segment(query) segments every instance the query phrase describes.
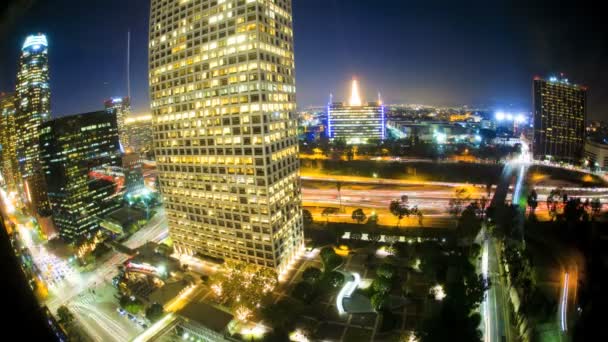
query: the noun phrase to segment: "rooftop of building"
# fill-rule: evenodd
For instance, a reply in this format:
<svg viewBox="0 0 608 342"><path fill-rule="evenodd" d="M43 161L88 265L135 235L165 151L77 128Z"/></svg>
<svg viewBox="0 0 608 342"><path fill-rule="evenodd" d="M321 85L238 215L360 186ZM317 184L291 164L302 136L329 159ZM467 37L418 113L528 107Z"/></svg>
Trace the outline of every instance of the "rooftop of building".
<svg viewBox="0 0 608 342"><path fill-rule="evenodd" d="M182 317L188 320L199 324L218 333L222 333L226 331L227 327L234 318L234 316L212 305L199 301L192 302L185 306L178 314Z"/></svg>
<svg viewBox="0 0 608 342"><path fill-rule="evenodd" d="M119 224L124 227L132 223L142 220L146 219L146 213L141 210L129 207L123 207L113 212L108 214L105 218L113 221Z"/></svg>

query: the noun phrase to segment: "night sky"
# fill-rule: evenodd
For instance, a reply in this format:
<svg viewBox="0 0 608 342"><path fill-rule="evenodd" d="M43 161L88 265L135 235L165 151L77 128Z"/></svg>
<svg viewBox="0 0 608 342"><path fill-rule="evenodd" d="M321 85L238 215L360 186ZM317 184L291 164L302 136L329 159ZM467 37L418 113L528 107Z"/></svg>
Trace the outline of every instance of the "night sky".
<svg viewBox="0 0 608 342"><path fill-rule="evenodd" d="M572 81L589 86L589 114L593 119L608 118L608 31L599 8L570 8L554 1L463 1L347 0L294 0L297 94L299 107L326 104L330 92L335 93L335 100L344 100L348 81L354 76L360 79L367 100L373 100L380 91L386 103L415 103L437 105L488 105L498 109L531 110L531 80L534 75L548 76L562 72ZM148 112L147 59L147 42L148 0L9 0L0 13L0 91L13 90L20 44L29 32L46 32L50 43L50 63L53 115L58 116L100 109L106 97L126 95L126 32L130 28L132 35L132 57L131 76L134 113Z"/></svg>

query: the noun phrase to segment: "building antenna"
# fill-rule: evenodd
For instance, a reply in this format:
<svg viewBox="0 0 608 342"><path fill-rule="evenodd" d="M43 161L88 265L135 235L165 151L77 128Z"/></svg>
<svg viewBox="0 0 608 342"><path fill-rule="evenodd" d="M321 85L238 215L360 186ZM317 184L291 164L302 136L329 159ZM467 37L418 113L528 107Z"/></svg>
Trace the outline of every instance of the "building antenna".
<svg viewBox="0 0 608 342"><path fill-rule="evenodd" d="M131 100L131 96L130 79L130 29L128 29L127 40L127 62L126 66L127 80L127 94L129 101Z"/></svg>

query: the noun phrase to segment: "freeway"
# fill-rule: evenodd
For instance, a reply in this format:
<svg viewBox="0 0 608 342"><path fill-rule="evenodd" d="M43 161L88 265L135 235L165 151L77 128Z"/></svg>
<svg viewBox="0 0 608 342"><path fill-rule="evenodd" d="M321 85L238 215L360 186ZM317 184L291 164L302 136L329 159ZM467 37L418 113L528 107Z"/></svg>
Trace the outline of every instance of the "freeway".
<svg viewBox="0 0 608 342"><path fill-rule="evenodd" d="M483 240L482 250L482 262L481 269L485 280L489 280L491 284L481 308L482 312L482 330L484 334L484 342L503 341L503 336L505 341L511 341L510 320L510 316L508 310L508 287L505 285L501 275L500 264L500 255L495 242L489 235Z"/></svg>
<svg viewBox="0 0 608 342"><path fill-rule="evenodd" d="M504 283L500 268L501 258L499 250L496 246L497 241L487 233L484 226L483 233L482 260L481 270L483 277L491 282L491 287L487 292L482 307L482 329L485 342L512 341L511 331L510 316L508 312L507 297L508 288ZM520 203L524 181L526 176L526 171L531 160L531 157L526 144L522 144L522 154L517 158L505 164L495 192L491 202L498 210L506 210L504 205L507 199L507 195L512 191L511 198L512 203ZM517 221L523 238L523 227L525 208L519 211L520 216Z"/></svg>

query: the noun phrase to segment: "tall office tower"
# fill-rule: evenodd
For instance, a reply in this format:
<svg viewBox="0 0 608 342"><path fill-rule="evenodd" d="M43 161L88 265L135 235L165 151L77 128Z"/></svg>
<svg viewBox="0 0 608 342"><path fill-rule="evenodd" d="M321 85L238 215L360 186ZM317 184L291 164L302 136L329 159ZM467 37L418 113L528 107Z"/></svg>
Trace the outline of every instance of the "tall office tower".
<svg viewBox="0 0 608 342"><path fill-rule="evenodd" d="M118 188L112 181L112 177L106 177L104 170L109 167L121 167L121 155L117 130L116 116L114 112L101 111L62 117L44 123L41 130L42 160L48 188L48 194L53 214L53 220L62 238L68 241L77 241L85 239L98 229L102 217L120 207Z"/></svg>
<svg viewBox="0 0 608 342"><path fill-rule="evenodd" d="M40 162L39 136L41 124L50 118L50 97L48 59L48 43L45 35L40 34L28 36L25 40L19 62L19 70L17 75L16 94L17 115L16 117L17 145L16 149L21 177L23 194L31 211L42 216L47 216L50 209Z"/></svg>
<svg viewBox="0 0 608 342"><path fill-rule="evenodd" d="M552 77L547 80L536 77L534 81L534 92L533 96L534 110L534 131L533 152L535 159L546 159L578 163L582 157L585 140L585 125L587 105L586 88L582 86L569 83L568 79Z"/></svg>
<svg viewBox="0 0 608 342"><path fill-rule="evenodd" d="M116 115L119 139L123 151L126 151L130 149L129 138L125 122L130 113L131 109L129 96L124 98L113 98L105 101L105 109L109 112L114 111Z"/></svg>
<svg viewBox="0 0 608 342"><path fill-rule="evenodd" d="M134 152L138 152L147 159L153 157L153 138L154 134L152 120L152 115L147 115L143 116L135 116L125 119L125 125L129 141L129 146Z"/></svg>
<svg viewBox="0 0 608 342"><path fill-rule="evenodd" d="M363 103L359 93L359 86L357 80L353 80L351 86L351 95L349 101L346 105L340 102L332 103L331 99L327 109L327 136L331 139L342 139L348 144L364 144L371 140L384 140L386 135L386 121L385 110L380 99L376 102Z"/></svg>
<svg viewBox="0 0 608 342"><path fill-rule="evenodd" d="M9 191L16 191L19 183L19 175L16 151L16 136L15 117L16 113L15 102L15 98L14 94L8 94L0 93L0 172Z"/></svg>
<svg viewBox="0 0 608 342"><path fill-rule="evenodd" d="M125 183L126 192L130 194L139 194L145 189L144 182L142 164L142 160L139 153L132 153L122 154L122 167L125 179L124 183Z"/></svg>
<svg viewBox="0 0 608 342"><path fill-rule="evenodd" d="M149 50L151 104L155 129L154 143L160 182L171 234L178 251L185 253L197 253L223 259L239 260L273 268L281 274L303 246L297 133L291 0L224 0L153 0L151 4Z"/></svg>

